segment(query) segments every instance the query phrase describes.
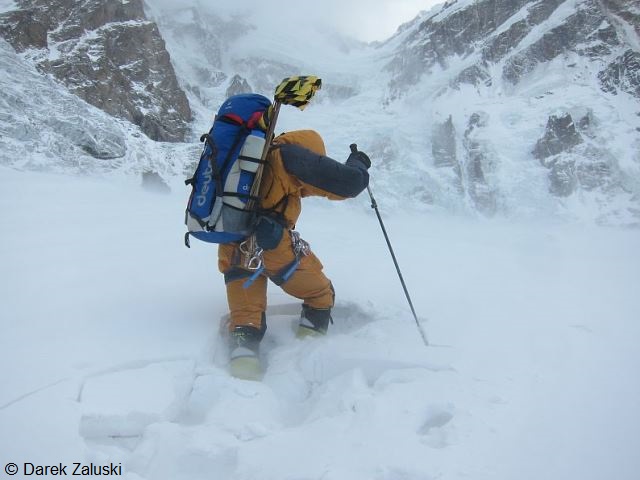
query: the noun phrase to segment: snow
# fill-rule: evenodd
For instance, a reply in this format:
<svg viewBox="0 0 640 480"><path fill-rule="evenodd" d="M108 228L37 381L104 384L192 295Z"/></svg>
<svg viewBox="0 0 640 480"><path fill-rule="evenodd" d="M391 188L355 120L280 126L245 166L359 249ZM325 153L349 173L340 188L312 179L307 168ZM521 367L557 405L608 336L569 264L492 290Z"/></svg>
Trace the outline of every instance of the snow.
<svg viewBox="0 0 640 480"><path fill-rule="evenodd" d="M433 17L433 22L439 22L444 20L449 16L467 8L474 3L475 0L456 0L452 2L445 2L442 9Z"/></svg>
<svg viewBox="0 0 640 480"><path fill-rule="evenodd" d="M287 61L322 77L325 87L303 113L288 106L281 111L277 129L315 128L324 136L329 155L343 161L353 141L372 157L371 184L430 347L423 346L367 194L342 203L306 198L298 229L321 259L338 293L333 325L327 338L298 340L293 333L301 306L272 284L269 291L268 332L262 347L268 367L262 383L230 378L218 332L228 310L215 247L193 241L191 250L183 246L183 214L188 192L183 183L200 145L152 143L135 127L96 110L43 76L4 42L0 42L1 83L0 234L0 464L122 464L123 477L133 480L189 479L358 480L539 480L635 480L640 470L640 383L637 379L640 297L639 229L633 194L640 191L637 99L602 94L591 63L572 53L540 66L514 87L501 80L501 62L490 86L449 88L453 76L480 56L451 59L447 69L435 68L397 102L384 102L391 76L383 67L419 21L410 22L388 42L373 47L347 41L321 29L280 29L267 21L245 31L231 13L247 9L236 2L220 2L214 11L192 1L195 12L177 11L175 2L152 0L147 7L159 24L182 84L201 87L199 95L189 92L196 112L195 133L207 129L227 84L203 83L198 66L230 75L248 66L233 65L234 56L256 53L277 63ZM600 149L620 175L622 186L606 191L579 190L566 199L549 195L548 172L530 154L550 115L571 112L574 122L591 112L597 124L584 143ZM460 142L473 112L484 119L472 134L490 161L484 171L488 187L496 192L497 215L486 220L452 187L448 173L434 168L429 133L434 123L451 117ZM201 56L201 30L184 27L204 11L222 18L217 28L244 32L246 37L223 41L221 65ZM566 17L578 3L569 0L543 25L533 29L516 50L523 50ZM155 171L170 184L172 192L163 196L140 188L142 171ZM440 21L473 1L459 0L437 15L437 8L420 15ZM329 98L331 86L354 88L354 96ZM0 1L0 12L16 7L13 1ZM494 34L527 13L523 8ZM295 35L310 40L301 49ZM93 149L102 154L102 160L86 154Z"/></svg>
<svg viewBox="0 0 640 480"><path fill-rule="evenodd" d="M567 0L559 6L547 20L534 27L520 43L518 48L514 53L519 53L538 41L549 31L560 26L570 16L575 14L576 10L581 4L581 0Z"/></svg>
<svg viewBox="0 0 640 480"><path fill-rule="evenodd" d="M16 6L15 0L0 0L0 13L3 13L8 12L17 8L17 4Z"/></svg>
<svg viewBox="0 0 640 480"><path fill-rule="evenodd" d="M381 201L380 209L430 346L422 345L375 216L365 195L343 203L306 199L299 229L322 260L337 292L335 324L326 338L297 340L292 332L300 306L271 284L269 292L268 332L263 344L268 370L262 383L233 379L227 373L217 328L227 312L223 281L216 269L216 247L196 242L190 250L182 245L182 216L187 193L177 178L169 195L146 193L130 176L118 174L93 179L0 168L2 303L0 350L0 462L42 464L121 464L124 479L411 479L635 479L639 468L640 386L637 379L640 298L636 295L640 276L639 231L548 222L483 221L411 211L395 214Z"/></svg>
<svg viewBox="0 0 640 480"><path fill-rule="evenodd" d="M33 65L20 58L4 40L0 40L0 63L3 73L0 77L0 106L2 110L0 117L0 163L24 169L43 169L99 172L110 165L103 159L117 159L125 156L127 140L122 123L63 89L53 80L38 73ZM88 155L87 151L91 151L103 161Z"/></svg>

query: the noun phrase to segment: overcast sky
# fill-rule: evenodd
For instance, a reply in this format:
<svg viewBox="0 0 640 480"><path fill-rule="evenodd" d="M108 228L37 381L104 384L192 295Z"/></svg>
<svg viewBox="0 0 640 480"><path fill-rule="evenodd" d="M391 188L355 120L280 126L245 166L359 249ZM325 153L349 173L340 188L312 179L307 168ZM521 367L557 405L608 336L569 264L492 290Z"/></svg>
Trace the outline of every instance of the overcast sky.
<svg viewBox="0 0 640 480"><path fill-rule="evenodd" d="M324 0L320 2L293 2L289 0L271 0L266 2L262 0L216 0L212 3L208 0L200 0L215 9L217 5L226 9L230 5L236 9L243 8L268 9L269 15L264 18L277 19L282 12L286 12L284 17L298 17L308 19L320 20L336 27L339 31L347 33L356 38L365 41L385 40L393 34L399 25L412 19L422 10L428 10L435 5L444 3L444 0ZM190 3L179 0L149 0L150 4L178 5ZM0 0L0 11L16 8L14 0Z"/></svg>
<svg viewBox="0 0 640 480"><path fill-rule="evenodd" d="M214 10L239 11L247 9L259 12L259 16L266 22L277 24L281 23L286 24L291 21L301 24L308 22L324 23L334 26L340 31L363 41L385 40L391 36L401 24L412 19L422 10L429 10L435 5L444 3L444 0L324 0L320 2L293 2L289 0L271 0L266 2L262 0L217 0L207 5ZM153 4L171 4L176 5L184 3L177 0L147 0Z"/></svg>
<svg viewBox="0 0 640 480"><path fill-rule="evenodd" d="M318 7L326 11L321 14L331 21L342 31L351 32L352 36L365 41L383 40L389 38L401 24L412 19L422 10L428 10L433 6L444 2L444 0L326 0L318 3Z"/></svg>

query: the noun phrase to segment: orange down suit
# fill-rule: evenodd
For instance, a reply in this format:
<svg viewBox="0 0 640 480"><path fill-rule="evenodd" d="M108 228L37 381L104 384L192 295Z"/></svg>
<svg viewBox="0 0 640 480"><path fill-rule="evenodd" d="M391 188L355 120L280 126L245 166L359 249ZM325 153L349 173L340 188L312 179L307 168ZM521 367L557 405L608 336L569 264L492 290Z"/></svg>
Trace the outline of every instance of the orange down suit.
<svg viewBox="0 0 640 480"><path fill-rule="evenodd" d="M292 233L301 211L301 198L311 196L322 196L332 200L340 200L355 196L368 186L368 166L349 160L343 164L327 157L323 141L317 132L309 130L301 130L283 134L274 139L263 173L260 191L260 209L277 220L282 227L282 236L274 248L264 250L263 257L264 272L247 287L244 282L254 273L242 267L244 258L239 243L219 244L218 259L219 270L224 274L230 313L230 331L239 326L250 326L265 330L264 315L267 305L267 280L271 279L287 293L301 300L309 307L316 309L331 309L334 303L334 292L331 282L324 274L322 264L312 252L296 257L293 250ZM294 264L297 257L299 262L293 273L283 282L281 277L283 270Z"/></svg>

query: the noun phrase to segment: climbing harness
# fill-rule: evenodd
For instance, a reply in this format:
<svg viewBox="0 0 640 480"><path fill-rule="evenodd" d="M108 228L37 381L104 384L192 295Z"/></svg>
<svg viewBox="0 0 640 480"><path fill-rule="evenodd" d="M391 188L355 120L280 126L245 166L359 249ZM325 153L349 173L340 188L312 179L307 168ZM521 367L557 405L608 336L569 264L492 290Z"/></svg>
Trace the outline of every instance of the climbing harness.
<svg viewBox="0 0 640 480"><path fill-rule="evenodd" d="M243 258L242 266L245 269L253 272L243 284L243 288L249 288L258 277L263 274L265 270L263 256L264 250L257 245L254 236L248 237L248 239L241 243L239 248ZM288 264L276 274L270 277L272 281L278 285L281 285L287 281L297 269L301 261L302 257L310 255L311 251L309 243L302 239L298 232L292 230L289 231L294 260Z"/></svg>

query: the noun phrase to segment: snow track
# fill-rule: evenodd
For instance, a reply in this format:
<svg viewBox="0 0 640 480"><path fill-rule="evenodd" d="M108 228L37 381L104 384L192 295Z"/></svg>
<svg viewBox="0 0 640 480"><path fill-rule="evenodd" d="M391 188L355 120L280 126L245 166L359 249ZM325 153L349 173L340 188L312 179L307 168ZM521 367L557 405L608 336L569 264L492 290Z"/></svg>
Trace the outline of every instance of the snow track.
<svg viewBox="0 0 640 480"><path fill-rule="evenodd" d="M189 479L210 478L212 470L223 478L312 478L307 472L323 470L329 478L355 474L370 454L370 438L383 439L388 446L378 453L398 476L412 461L407 445L437 449L446 447L455 409L452 405L433 403L418 395L408 402L411 392L427 390L433 373L453 374L450 368L429 364L414 353L390 352L385 346L385 326L354 305L337 305L334 314L338 325L329 338L295 340L292 326L300 313L298 304L276 305L267 312L271 324L263 346L268 368L263 382L248 382L229 377L218 351L223 346L217 339L206 348L216 361L160 359L144 364L116 367L83 379L78 401L81 414L79 431L89 449L108 457L109 461L124 461L129 472L135 472L143 478ZM384 478L390 467L382 469L374 466L360 472L370 478ZM347 456L355 456L355 464L346 468L345 449L326 444L328 440L338 445L349 445ZM265 453L272 463L264 472ZM393 430L387 431L387 422L393 424Z"/></svg>
<svg viewBox="0 0 640 480"><path fill-rule="evenodd" d="M268 368L262 383L234 379L227 374L218 330L227 308L222 280L217 272L215 247L195 243L190 251L182 246L183 185L167 196L146 193L128 178L91 179L0 169L0 207L3 233L0 237L1 286L0 388L0 463L55 465L77 462L122 465L123 477L131 480L198 479L329 480L533 479L634 480L639 469L637 431L640 426L637 341L640 335L638 231L544 224L521 225L424 216L420 226L409 216L392 216L381 206L404 275L433 346L423 347L374 217L363 198L339 206L308 200L299 229L323 262L338 294L333 326L326 338L297 340L293 330L300 307L273 285L269 288L268 332L263 344Z"/></svg>

